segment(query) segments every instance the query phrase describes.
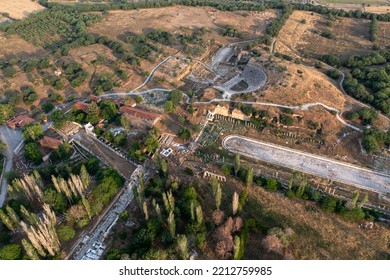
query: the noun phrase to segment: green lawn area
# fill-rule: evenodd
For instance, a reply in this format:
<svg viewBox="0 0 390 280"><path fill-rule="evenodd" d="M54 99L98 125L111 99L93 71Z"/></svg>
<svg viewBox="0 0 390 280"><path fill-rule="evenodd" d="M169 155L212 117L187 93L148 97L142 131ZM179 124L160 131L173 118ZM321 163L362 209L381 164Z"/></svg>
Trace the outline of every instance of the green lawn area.
<svg viewBox="0 0 390 280"><path fill-rule="evenodd" d="M368 4L373 5L390 5L390 3L385 0L320 0L318 1L322 4L360 4L364 3L368 5Z"/></svg>

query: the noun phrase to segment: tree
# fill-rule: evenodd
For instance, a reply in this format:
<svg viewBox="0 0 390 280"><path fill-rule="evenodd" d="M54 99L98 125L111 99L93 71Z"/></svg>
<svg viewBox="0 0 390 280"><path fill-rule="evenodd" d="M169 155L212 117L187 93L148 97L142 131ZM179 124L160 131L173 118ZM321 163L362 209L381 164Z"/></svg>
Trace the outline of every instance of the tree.
<svg viewBox="0 0 390 280"><path fill-rule="evenodd" d="M55 128L56 128L60 129L67 120L67 115L64 114L61 110L57 109L56 109L51 113L50 117L54 124Z"/></svg>
<svg viewBox="0 0 390 280"><path fill-rule="evenodd" d="M139 95L137 95L135 99L136 103L141 103L143 100L141 96Z"/></svg>
<svg viewBox="0 0 390 280"><path fill-rule="evenodd" d="M111 101L105 100L104 100L99 103L99 106L102 110L101 114L103 118L109 121L111 121L117 116L119 112L117 107L115 103Z"/></svg>
<svg viewBox="0 0 390 280"><path fill-rule="evenodd" d="M167 113L171 113L175 111L175 107L172 101L168 100L170 101L166 101L164 105L164 111Z"/></svg>
<svg viewBox="0 0 390 280"><path fill-rule="evenodd" d="M161 159L161 165L160 163L161 167L161 171L163 172L165 179L167 176L168 170L168 166L167 162L163 159L162 161Z"/></svg>
<svg viewBox="0 0 390 280"><path fill-rule="evenodd" d="M158 148L159 144L158 142L158 138L154 135L150 135L145 141L144 143L145 145L146 151L150 153L154 153Z"/></svg>
<svg viewBox="0 0 390 280"><path fill-rule="evenodd" d="M22 133L22 135L25 142L34 142L43 136L43 129L41 125L39 124L28 124L23 128Z"/></svg>
<svg viewBox="0 0 390 280"><path fill-rule="evenodd" d="M6 104L0 104L0 125L1 125L7 120L14 114L13 106Z"/></svg>
<svg viewBox="0 0 390 280"><path fill-rule="evenodd" d="M88 188L91 182L90 176L85 166L86 165L82 165L80 171L80 177L83 184L85 188Z"/></svg>
<svg viewBox="0 0 390 280"><path fill-rule="evenodd" d="M181 259L186 260L188 257L188 246L187 237L184 235L178 235L177 238L177 250L179 254Z"/></svg>
<svg viewBox="0 0 390 280"><path fill-rule="evenodd" d="M233 255L233 259L235 260L239 260L240 259L239 255L240 251L241 244L240 246L241 240L240 238L237 234L234 238L234 244L233 251L234 251Z"/></svg>
<svg viewBox="0 0 390 280"><path fill-rule="evenodd" d="M169 93L168 98L169 101L172 101L172 103L175 109L178 105L179 105L183 97L183 93L181 91L177 90L174 90Z"/></svg>
<svg viewBox="0 0 390 280"><path fill-rule="evenodd" d="M22 253L22 251L20 245L16 244L9 244L7 245L6 245L0 249L0 259L3 260L16 260L21 259Z"/></svg>
<svg viewBox="0 0 390 280"><path fill-rule="evenodd" d="M180 128L178 134L179 137L184 140L189 140L191 137L191 133L189 129L185 128Z"/></svg>
<svg viewBox="0 0 390 280"><path fill-rule="evenodd" d="M268 178L266 181L265 189L269 191L277 191L279 183L278 182L275 178Z"/></svg>
<svg viewBox="0 0 390 280"><path fill-rule="evenodd" d="M20 179L16 179L11 182L13 183L8 186L8 190L10 197L16 199L21 200L25 199L32 203L37 202L41 204L43 203L43 194L42 190L43 186L43 182L41 177L37 170L34 170L31 175L24 175L24 177Z"/></svg>
<svg viewBox="0 0 390 280"><path fill-rule="evenodd" d="M48 102L46 102L41 105L42 110L46 113L48 113L54 109L56 107L52 104L54 103Z"/></svg>
<svg viewBox="0 0 390 280"><path fill-rule="evenodd" d="M95 124L98 123L99 119L99 116L100 110L98 106L95 102L92 102L88 105L87 110L87 121L91 123L91 124Z"/></svg>
<svg viewBox="0 0 390 280"><path fill-rule="evenodd" d="M254 171L253 167L250 167L248 170L246 178L246 187L251 187L253 184L253 175Z"/></svg>
<svg viewBox="0 0 390 280"><path fill-rule="evenodd" d="M129 132L132 126L131 123L128 118L124 115L122 115L120 119L121 126L125 129L126 132Z"/></svg>
<svg viewBox="0 0 390 280"><path fill-rule="evenodd" d="M322 201L321 204L321 208L326 212L331 213L335 212L337 205L337 200L334 198L330 196L326 196Z"/></svg>
<svg viewBox="0 0 390 280"><path fill-rule="evenodd" d="M235 176L237 176L239 171L241 167L240 154L235 154L234 164L234 168Z"/></svg>
<svg viewBox="0 0 390 280"><path fill-rule="evenodd" d="M7 146L7 144L0 140L0 153L4 152L6 150Z"/></svg>
<svg viewBox="0 0 390 280"><path fill-rule="evenodd" d="M222 190L220 184L218 184L216 188L215 195L215 201L217 210L221 209L220 208L222 197Z"/></svg>
<svg viewBox="0 0 390 280"><path fill-rule="evenodd" d="M232 210L233 216L237 214L238 209L239 205L239 196L237 192L234 192L233 196L232 205Z"/></svg>
<svg viewBox="0 0 390 280"><path fill-rule="evenodd" d="M174 211L170 212L167 219L168 229L171 236L171 238L175 238L176 228L175 216L173 212Z"/></svg>
<svg viewBox="0 0 390 280"><path fill-rule="evenodd" d="M11 78L15 75L16 71L16 70L13 66L9 65L10 66L6 66L6 67L1 69L5 78Z"/></svg>
<svg viewBox="0 0 390 280"><path fill-rule="evenodd" d="M46 189L44 192L44 202L52 206L54 210L58 212L63 213L66 211L67 207L67 202L65 196L53 189Z"/></svg>
<svg viewBox="0 0 390 280"><path fill-rule="evenodd" d="M57 230L58 236L61 241L67 241L71 239L75 236L75 231L71 226L65 225L61 225Z"/></svg>
<svg viewBox="0 0 390 280"><path fill-rule="evenodd" d="M379 145L374 136L368 135L369 136L364 135L362 142L362 145L365 150L370 154L375 152L379 152L381 150Z"/></svg>
<svg viewBox="0 0 390 280"><path fill-rule="evenodd" d="M29 143L25 145L25 150L24 154L26 158L32 161L37 165L43 162L43 158L41 151L38 148L37 144L35 143Z"/></svg>
<svg viewBox="0 0 390 280"><path fill-rule="evenodd" d="M55 227L57 223L57 219L55 214L46 203L43 206L43 212L41 216L34 224L28 225L23 221L20 224L23 231L27 236L34 247L41 256L46 256L46 251L50 256L54 256L58 254L60 250L60 245Z"/></svg>
<svg viewBox="0 0 390 280"><path fill-rule="evenodd" d="M231 173L231 169L229 165L223 164L225 165L222 165L221 169L222 173L226 176L229 176Z"/></svg>
<svg viewBox="0 0 390 280"><path fill-rule="evenodd" d="M25 250L28 257L32 260L39 260L39 257L33 245L25 239L22 239L21 242Z"/></svg>
<svg viewBox="0 0 390 280"><path fill-rule="evenodd" d="M0 219L3 224L10 230L14 230L16 225L14 223L10 217L1 209L0 210Z"/></svg>
<svg viewBox="0 0 390 280"><path fill-rule="evenodd" d="M115 136L114 135L113 141L114 145L118 147L121 147L125 145L126 144L127 136L125 133L120 133Z"/></svg>

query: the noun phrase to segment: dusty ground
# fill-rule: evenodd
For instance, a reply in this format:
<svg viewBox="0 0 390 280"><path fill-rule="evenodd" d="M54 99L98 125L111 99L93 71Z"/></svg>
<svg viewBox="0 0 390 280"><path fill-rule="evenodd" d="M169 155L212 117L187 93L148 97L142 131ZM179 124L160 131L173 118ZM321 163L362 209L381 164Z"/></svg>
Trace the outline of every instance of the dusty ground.
<svg viewBox="0 0 390 280"><path fill-rule="evenodd" d="M282 29L277 39L276 47L276 51L283 53L293 53L297 52L303 54L316 57L330 53L343 56L349 56L352 54L365 54L371 52L372 44L369 40L370 37L369 32L370 21L366 20L347 18L341 18L332 21L334 26L329 27L326 25L328 21L324 15L314 14L312 16L310 12L300 11L294 11ZM320 33L325 30L329 30L335 35L336 39L330 39L320 36ZM300 23L304 18L307 23Z"/></svg>
<svg viewBox="0 0 390 280"><path fill-rule="evenodd" d="M264 221L267 225L277 225L290 226L297 234L297 239L293 245L294 257L298 259L384 259L387 251L390 234L388 229L378 225L372 230L359 228L357 224L347 223L335 214L327 214L320 210L309 211L317 208L313 203L288 199L278 194L270 193L265 191L261 188L254 188L249 190L249 196L255 198L261 206L257 206L250 202L248 206L253 205L252 215L257 217L262 216Z"/></svg>
<svg viewBox="0 0 390 280"><path fill-rule="evenodd" d="M345 97L336 85L336 83L325 75L314 68L300 64L277 60L278 66L284 66L288 69L282 73L274 67L270 67L268 75L270 79L265 87L259 91L265 96L257 98L259 102L279 103L285 105L300 105L310 103L321 102L329 106L342 110L346 107L345 102Z"/></svg>
<svg viewBox="0 0 390 280"><path fill-rule="evenodd" d="M379 24L378 37L378 41L375 43L379 46L386 47L390 46L390 22L380 22Z"/></svg>
<svg viewBox="0 0 390 280"><path fill-rule="evenodd" d="M261 36L266 27L276 16L276 11L271 10L263 12L224 12L208 7L190 7L177 6L157 9L148 9L129 11L110 11L109 16L107 16L100 22L89 29L93 32L108 36L113 39L123 38L126 34L131 32L139 34L154 29L161 29L179 33L204 27L210 32L205 37L210 39L216 36L216 42L224 44L228 42L237 41L237 38L222 37L218 35L224 26L229 25L237 28L244 35L244 39Z"/></svg>
<svg viewBox="0 0 390 280"><path fill-rule="evenodd" d="M37 54L42 54L46 52L42 48L33 46L33 45L25 41L17 35L13 35L7 36L4 33L0 32L0 60L5 58L8 59L13 57L17 57L23 59L27 57L30 57Z"/></svg>
<svg viewBox="0 0 390 280"><path fill-rule="evenodd" d="M390 11L390 9L389 2L387 6L377 6L373 5L365 7L365 11L367 12L380 14L385 13L389 13Z"/></svg>
<svg viewBox="0 0 390 280"><path fill-rule="evenodd" d="M0 8L0 13L8 13L10 18L15 19L21 19L27 16L32 13L44 10L45 8L39 4L35 1L27 0L5 0L7 1L2 1Z"/></svg>

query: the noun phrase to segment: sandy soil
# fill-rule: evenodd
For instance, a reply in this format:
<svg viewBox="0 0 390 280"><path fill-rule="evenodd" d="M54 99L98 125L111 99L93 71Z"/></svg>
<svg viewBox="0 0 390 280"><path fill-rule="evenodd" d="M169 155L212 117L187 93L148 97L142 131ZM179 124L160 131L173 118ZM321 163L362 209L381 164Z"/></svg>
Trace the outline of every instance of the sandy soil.
<svg viewBox="0 0 390 280"><path fill-rule="evenodd" d="M25 17L34 12L36 12L41 11L45 9L44 7L37 3L37 1L34 2L30 0L7 0L5 1L3 0L0 7L0 12L3 13L8 13L10 17L10 18L17 19L21 19Z"/></svg>

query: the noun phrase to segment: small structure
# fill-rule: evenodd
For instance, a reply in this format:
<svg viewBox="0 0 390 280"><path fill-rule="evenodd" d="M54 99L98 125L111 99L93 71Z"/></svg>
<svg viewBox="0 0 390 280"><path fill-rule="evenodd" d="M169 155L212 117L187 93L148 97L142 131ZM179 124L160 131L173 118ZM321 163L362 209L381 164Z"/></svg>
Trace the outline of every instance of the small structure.
<svg viewBox="0 0 390 280"><path fill-rule="evenodd" d="M166 148L168 149L163 149L161 152L162 155L166 157L167 157L174 151L170 148Z"/></svg>
<svg viewBox="0 0 390 280"><path fill-rule="evenodd" d="M127 115L133 116L144 120L149 122L153 125L159 121L161 117L161 115L149 112L139 109L134 108L129 106L124 106L120 108L120 112L126 116Z"/></svg>
<svg viewBox="0 0 390 280"><path fill-rule="evenodd" d="M56 131L67 141L69 136L76 134L82 127L81 125L75 122L67 122L65 123L64 123L61 129L57 130Z"/></svg>
<svg viewBox="0 0 390 280"><path fill-rule="evenodd" d="M84 125L85 130L87 134L94 136L96 136L96 134L92 131L94 131L94 127L91 123L87 123L89 124Z"/></svg>
<svg viewBox="0 0 390 280"><path fill-rule="evenodd" d="M85 103L86 102L77 101L73 106L74 109L79 110L85 112L87 112L89 104Z"/></svg>
<svg viewBox="0 0 390 280"><path fill-rule="evenodd" d="M208 111L207 115L207 119L208 121L212 121L216 115L222 116L225 117L229 117L233 119L236 119L245 121L249 121L250 119L250 117L246 116L241 110L237 109L233 109L233 110L230 114L229 112L229 108L228 108L224 106L217 105L214 110L215 111Z"/></svg>
<svg viewBox="0 0 390 280"><path fill-rule="evenodd" d="M117 99L113 101L115 102L114 103L119 106L119 107L124 105L126 107L136 107L137 103L133 100L128 101L126 105L125 102L125 100L121 99Z"/></svg>
<svg viewBox="0 0 390 280"><path fill-rule="evenodd" d="M59 148L59 147L63 142L61 140L46 136L44 136L40 141L39 139L39 144L44 148L46 148L54 150Z"/></svg>
<svg viewBox="0 0 390 280"><path fill-rule="evenodd" d="M203 175L203 178L210 178L215 177L218 181L225 182L226 182L226 177L224 176L218 175L218 174L207 171L205 171Z"/></svg>
<svg viewBox="0 0 390 280"><path fill-rule="evenodd" d="M22 128L26 125L30 123L36 122L35 121L35 119L28 117L30 116L24 115L20 115L10 120L6 123L9 127L13 129L18 128Z"/></svg>
<svg viewBox="0 0 390 280"><path fill-rule="evenodd" d="M99 96L93 95L92 94L89 96L89 100L94 102L99 103L101 99Z"/></svg>
<svg viewBox="0 0 390 280"><path fill-rule="evenodd" d="M62 72L60 69L58 69L54 71L54 75L58 77L61 76Z"/></svg>

